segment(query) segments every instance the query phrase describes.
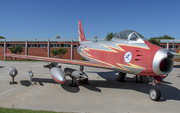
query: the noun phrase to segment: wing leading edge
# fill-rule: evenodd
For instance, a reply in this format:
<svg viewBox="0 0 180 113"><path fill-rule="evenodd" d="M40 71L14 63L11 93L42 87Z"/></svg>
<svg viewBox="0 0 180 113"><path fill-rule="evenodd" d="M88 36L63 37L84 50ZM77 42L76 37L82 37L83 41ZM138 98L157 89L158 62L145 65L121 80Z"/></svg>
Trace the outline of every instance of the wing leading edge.
<svg viewBox="0 0 180 113"><path fill-rule="evenodd" d="M41 57L37 56L23 55L11 54L7 53L3 55L5 56L14 57L28 59L39 60L53 62L62 63L76 65L88 66L93 67L105 68L109 69L113 69L113 67L109 65L103 63L92 61L87 61L77 60L63 59L55 58Z"/></svg>

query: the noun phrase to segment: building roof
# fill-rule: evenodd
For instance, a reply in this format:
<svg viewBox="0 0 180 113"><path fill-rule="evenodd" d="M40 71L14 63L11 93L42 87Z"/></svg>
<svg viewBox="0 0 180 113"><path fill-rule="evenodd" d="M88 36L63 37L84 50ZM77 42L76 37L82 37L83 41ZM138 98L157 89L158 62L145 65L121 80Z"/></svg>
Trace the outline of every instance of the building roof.
<svg viewBox="0 0 180 113"><path fill-rule="evenodd" d="M160 43L169 43L167 42L172 43L180 43L180 40L168 39L162 39L161 38Z"/></svg>
<svg viewBox="0 0 180 113"><path fill-rule="evenodd" d="M42 38L36 39L31 38L33 39L21 39L17 38L15 39L0 39L0 42L5 42L3 41L10 42L27 42L25 41L32 42L48 42L48 40L51 42L79 42L79 39L77 38L65 38L55 39L57 38L50 39L52 38L48 39L40 39ZM98 41L104 41L105 39L100 38L98 39L97 40ZM95 41L95 39L91 38L86 40Z"/></svg>
<svg viewBox="0 0 180 113"><path fill-rule="evenodd" d="M71 41L75 42L79 42L79 39L77 38L62 38L58 39L54 38L46 39L38 38L40 39L36 39L30 38L32 39L25 39L16 38L12 39L0 39L0 42L5 42L3 41L10 42L24 42L28 41L29 42L48 42L48 40L51 42L71 42ZM161 38L160 43L168 43L166 42L173 43L180 43L180 40L168 39L162 39ZM97 41L104 41L106 40L102 38L98 38ZM89 38L86 40L95 41L95 39L93 38Z"/></svg>

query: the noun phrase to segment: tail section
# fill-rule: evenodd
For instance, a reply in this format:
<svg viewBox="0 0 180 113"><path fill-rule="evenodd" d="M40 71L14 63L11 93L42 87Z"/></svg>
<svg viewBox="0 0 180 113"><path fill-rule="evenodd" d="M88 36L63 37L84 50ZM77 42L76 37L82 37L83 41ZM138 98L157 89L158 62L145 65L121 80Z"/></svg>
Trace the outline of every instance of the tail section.
<svg viewBox="0 0 180 113"><path fill-rule="evenodd" d="M82 25L81 20L78 21L79 29L79 42L83 41L87 41L85 38L85 37Z"/></svg>

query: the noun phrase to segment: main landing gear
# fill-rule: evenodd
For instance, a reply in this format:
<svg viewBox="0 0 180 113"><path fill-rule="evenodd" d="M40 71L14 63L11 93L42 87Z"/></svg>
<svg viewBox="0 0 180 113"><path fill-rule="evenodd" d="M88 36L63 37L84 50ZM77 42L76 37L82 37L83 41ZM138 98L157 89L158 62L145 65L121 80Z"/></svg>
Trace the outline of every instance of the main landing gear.
<svg viewBox="0 0 180 113"><path fill-rule="evenodd" d="M125 79L126 73L120 72L119 71L118 76L116 80L120 82L125 82Z"/></svg>
<svg viewBox="0 0 180 113"><path fill-rule="evenodd" d="M76 84L76 80L79 79L79 83L84 84L89 84L88 77L83 71L84 70L84 66L80 65L80 71L77 71L73 69L67 69L66 67L66 70L68 70L72 73L70 73L70 77L72 78L72 84L70 84L70 86L75 87L79 86L77 85Z"/></svg>
<svg viewBox="0 0 180 113"><path fill-rule="evenodd" d="M74 87L78 87L78 85L76 85L76 79L72 78L72 84L71 84L68 86Z"/></svg>
<svg viewBox="0 0 180 113"><path fill-rule="evenodd" d="M84 80L79 80L79 83L89 85L89 81L88 78ZM84 67L85 66L80 65L80 71L82 71L83 73Z"/></svg>
<svg viewBox="0 0 180 113"><path fill-rule="evenodd" d="M144 76L136 75L136 81L134 82L143 83L142 78ZM141 80L138 79L139 77L140 79Z"/></svg>
<svg viewBox="0 0 180 113"><path fill-rule="evenodd" d="M159 87L158 89L157 83L161 82L162 80L163 79L159 76L152 76L148 77L151 82L148 84L152 84L152 88L150 89L149 94L150 99L154 101L158 101L161 97L161 93ZM126 73L119 72L118 75L117 79L116 80L121 82L125 82L125 79ZM142 76L137 77L139 76L137 74L136 77L136 82L142 83ZM137 79L140 77L140 80Z"/></svg>

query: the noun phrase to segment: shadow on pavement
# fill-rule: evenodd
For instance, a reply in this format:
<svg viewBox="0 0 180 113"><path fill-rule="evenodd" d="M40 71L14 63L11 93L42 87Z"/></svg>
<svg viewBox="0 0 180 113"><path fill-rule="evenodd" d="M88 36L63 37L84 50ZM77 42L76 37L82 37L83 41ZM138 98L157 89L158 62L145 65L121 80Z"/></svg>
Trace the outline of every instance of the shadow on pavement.
<svg viewBox="0 0 180 113"><path fill-rule="evenodd" d="M4 68L4 66L0 66L0 68Z"/></svg>
<svg viewBox="0 0 180 113"><path fill-rule="evenodd" d="M22 80L20 81L21 85L28 87L31 85L30 81L26 80Z"/></svg>
<svg viewBox="0 0 180 113"><path fill-rule="evenodd" d="M180 68L180 64L176 65L172 66L175 68Z"/></svg>
<svg viewBox="0 0 180 113"><path fill-rule="evenodd" d="M135 82L135 78L126 77L125 80L127 82L120 82L116 81L117 76L116 73L118 72L114 71L111 71L107 72L96 72L99 76L105 79L106 80L90 80L89 78L89 85L83 84L78 83L78 81L77 81L77 85L85 87L86 88L92 91L98 92L101 93L101 88L105 88L120 89L125 89L134 90L139 92L144 93L149 95L149 91L152 87L153 86L149 85L149 81L147 77L143 77L143 83L139 83ZM158 84L159 89L160 87L161 93L161 97L160 102L173 99L174 100L180 100L180 90L176 87L169 85L172 84L172 83L165 81L161 84ZM67 81L63 84L61 84L61 87L65 90L72 93L77 93L81 90L80 89L78 86L76 87L72 87L68 85L71 84L71 80L65 80ZM58 84L53 79L39 78L33 78L33 82L39 82L43 87L43 83L49 83ZM28 81L21 81L21 84L27 86L29 86L30 82Z"/></svg>

